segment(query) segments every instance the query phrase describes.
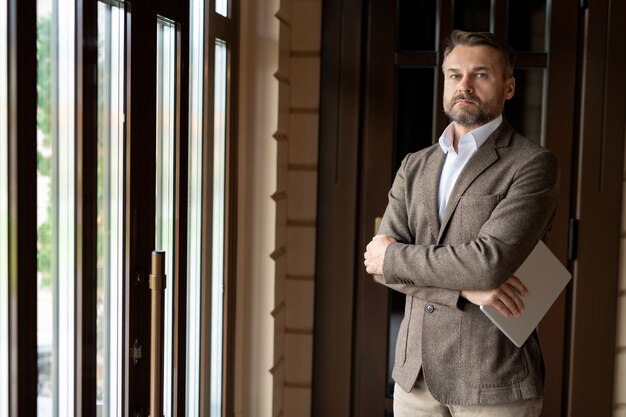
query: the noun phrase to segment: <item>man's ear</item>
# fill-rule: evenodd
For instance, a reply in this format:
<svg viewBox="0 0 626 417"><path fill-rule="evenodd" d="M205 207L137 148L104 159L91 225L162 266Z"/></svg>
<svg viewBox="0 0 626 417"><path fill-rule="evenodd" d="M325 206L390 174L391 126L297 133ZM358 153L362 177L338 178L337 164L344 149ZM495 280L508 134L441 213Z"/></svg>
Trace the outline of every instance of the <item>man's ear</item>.
<svg viewBox="0 0 626 417"><path fill-rule="evenodd" d="M505 80L505 96L506 100L507 100L511 99L514 95L515 91L515 78L512 76Z"/></svg>

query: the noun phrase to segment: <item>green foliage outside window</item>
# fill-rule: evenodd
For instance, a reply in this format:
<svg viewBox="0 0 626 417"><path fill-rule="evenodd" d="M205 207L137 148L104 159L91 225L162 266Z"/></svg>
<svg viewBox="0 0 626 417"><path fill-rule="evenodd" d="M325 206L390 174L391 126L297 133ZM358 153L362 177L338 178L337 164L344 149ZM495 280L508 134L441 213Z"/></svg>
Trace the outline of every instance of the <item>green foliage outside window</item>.
<svg viewBox="0 0 626 417"><path fill-rule="evenodd" d="M52 84L52 47L51 43L52 23L50 16L45 16L38 19L37 42L37 58L38 62L37 89L38 104L37 109L38 144L37 151L37 171L39 176L51 179L53 175L52 168ZM40 287L50 289L51 283L54 251L53 238L52 204L47 203L45 219L38 227L38 271L41 275ZM53 181L47 181L47 194L50 201L53 195Z"/></svg>

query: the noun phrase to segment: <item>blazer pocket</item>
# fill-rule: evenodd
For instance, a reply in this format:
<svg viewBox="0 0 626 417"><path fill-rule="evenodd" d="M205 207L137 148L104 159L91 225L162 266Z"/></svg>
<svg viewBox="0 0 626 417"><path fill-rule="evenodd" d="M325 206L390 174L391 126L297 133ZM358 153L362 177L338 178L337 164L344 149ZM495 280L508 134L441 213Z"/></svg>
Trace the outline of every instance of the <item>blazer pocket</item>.
<svg viewBox="0 0 626 417"><path fill-rule="evenodd" d="M461 372L467 384L473 387L502 387L516 383L524 379L528 373L528 365L523 348L518 348L481 312L477 306L471 306L463 316L461 324L460 345L460 362Z"/></svg>
<svg viewBox="0 0 626 417"><path fill-rule="evenodd" d="M474 195L465 195L460 198L457 208L459 212L461 222L462 236L465 241L471 241L477 238L480 231L485 222L489 219L493 211L501 200L500 195L484 195L480 196Z"/></svg>
<svg viewBox="0 0 626 417"><path fill-rule="evenodd" d="M408 296L406 297L404 317L402 321L400 326L396 343L395 356L395 366L400 367L404 365L406 361L406 355L408 340L410 325L413 301L413 297Z"/></svg>

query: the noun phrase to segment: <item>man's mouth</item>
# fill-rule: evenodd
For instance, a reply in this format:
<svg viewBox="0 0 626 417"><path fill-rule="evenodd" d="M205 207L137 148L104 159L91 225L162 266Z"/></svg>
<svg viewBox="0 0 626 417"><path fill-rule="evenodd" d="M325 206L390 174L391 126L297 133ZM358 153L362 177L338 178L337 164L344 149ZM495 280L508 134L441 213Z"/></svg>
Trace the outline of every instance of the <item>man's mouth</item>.
<svg viewBox="0 0 626 417"><path fill-rule="evenodd" d="M469 96L460 95L453 98L453 104L458 104L456 103L465 104L469 104L478 105L479 100L475 99L474 97L470 96Z"/></svg>

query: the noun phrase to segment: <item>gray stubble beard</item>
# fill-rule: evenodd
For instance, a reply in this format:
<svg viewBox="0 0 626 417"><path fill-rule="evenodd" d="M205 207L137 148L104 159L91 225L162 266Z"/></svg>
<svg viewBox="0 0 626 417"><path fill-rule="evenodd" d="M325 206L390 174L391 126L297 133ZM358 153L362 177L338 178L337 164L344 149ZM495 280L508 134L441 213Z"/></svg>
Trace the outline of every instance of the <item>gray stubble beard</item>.
<svg viewBox="0 0 626 417"><path fill-rule="evenodd" d="M454 104L448 106L444 105L444 112L448 117L452 121L463 127L481 126L495 119L502 113L504 105L504 99L503 97L500 106L489 106L485 109L481 107L483 103L479 101L476 97L470 96L466 98L473 101L476 103L476 108L472 111L458 112L454 110ZM449 101L454 101L458 96L453 98Z"/></svg>

